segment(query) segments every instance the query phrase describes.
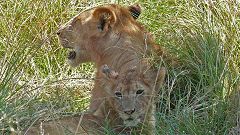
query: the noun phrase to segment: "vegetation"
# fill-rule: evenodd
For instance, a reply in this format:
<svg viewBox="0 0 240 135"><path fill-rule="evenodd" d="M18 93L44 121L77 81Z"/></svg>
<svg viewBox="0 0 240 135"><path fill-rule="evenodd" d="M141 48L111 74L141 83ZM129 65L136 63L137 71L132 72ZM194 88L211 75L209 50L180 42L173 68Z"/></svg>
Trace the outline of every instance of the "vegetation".
<svg viewBox="0 0 240 135"><path fill-rule="evenodd" d="M157 43L164 47L170 54L178 59L178 63L176 67L169 66L165 85L157 97L158 101L158 110L156 114L157 120L157 132L159 135L164 134L220 134L227 134L235 129L240 131L240 121L236 121L240 116L240 88L239 84L240 68L240 38L239 2L235 1L220 1L214 2L210 0L206 1L185 0L177 1L173 0L151 1L147 2L142 0L137 2L143 7L143 12L138 20L140 21L155 35ZM92 64L86 63L75 69L69 67L65 62L66 56L66 50L61 48L55 33L59 26L87 7L109 2L92 1L58 0L52 1L44 0L40 1L36 0L11 0L9 1L0 1L0 134L8 134L12 131L22 130L41 118L48 119L70 115L84 111L88 104L89 92L92 87L92 78L94 78L94 69ZM130 5L136 1L120 1L114 2L124 5Z"/></svg>

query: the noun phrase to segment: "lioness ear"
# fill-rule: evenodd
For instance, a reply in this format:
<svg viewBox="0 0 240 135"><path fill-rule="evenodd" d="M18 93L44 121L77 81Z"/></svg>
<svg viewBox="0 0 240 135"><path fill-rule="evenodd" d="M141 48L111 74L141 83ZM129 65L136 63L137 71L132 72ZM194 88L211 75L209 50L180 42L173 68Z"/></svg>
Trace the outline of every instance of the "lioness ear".
<svg viewBox="0 0 240 135"><path fill-rule="evenodd" d="M116 21L116 17L115 13L110 10L110 9L102 7L98 8L94 11L93 16L95 18L98 20L97 28L101 31L108 31L109 29L110 28L114 26L112 25L114 25Z"/></svg>
<svg viewBox="0 0 240 135"><path fill-rule="evenodd" d="M139 4L135 4L128 7L128 8L131 14L134 19L137 19L141 13L141 6L140 8Z"/></svg>
<svg viewBox="0 0 240 135"><path fill-rule="evenodd" d="M118 77L118 73L115 71L111 69L106 65L104 65L100 68L103 70L101 70L104 75L108 78L111 79L116 79Z"/></svg>

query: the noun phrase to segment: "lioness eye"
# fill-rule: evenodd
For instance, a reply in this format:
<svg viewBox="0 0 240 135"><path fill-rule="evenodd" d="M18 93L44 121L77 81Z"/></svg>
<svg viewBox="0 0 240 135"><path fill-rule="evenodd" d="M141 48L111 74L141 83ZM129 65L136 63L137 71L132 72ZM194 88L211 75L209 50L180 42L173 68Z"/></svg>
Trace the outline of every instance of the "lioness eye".
<svg viewBox="0 0 240 135"><path fill-rule="evenodd" d="M117 92L119 91L115 92L116 97L121 98L122 98L122 96L121 92Z"/></svg>
<svg viewBox="0 0 240 135"><path fill-rule="evenodd" d="M144 90L139 90L135 93L138 95L139 95L143 94Z"/></svg>

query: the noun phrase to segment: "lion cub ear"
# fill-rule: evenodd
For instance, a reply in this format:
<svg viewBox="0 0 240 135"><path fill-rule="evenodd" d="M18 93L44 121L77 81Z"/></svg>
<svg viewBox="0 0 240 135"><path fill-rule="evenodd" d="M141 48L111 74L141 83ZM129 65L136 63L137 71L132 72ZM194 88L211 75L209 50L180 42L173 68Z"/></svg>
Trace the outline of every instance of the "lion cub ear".
<svg viewBox="0 0 240 135"><path fill-rule="evenodd" d="M160 88L162 88L165 82L166 70L166 68L164 67L159 68L161 69L148 71L142 74L142 77L143 81L155 91L154 93L157 94L159 93Z"/></svg>
<svg viewBox="0 0 240 135"><path fill-rule="evenodd" d="M131 14L134 19L137 19L141 13L141 6L140 8L139 4L135 4L130 6L129 5L128 10L129 10Z"/></svg>
<svg viewBox="0 0 240 135"><path fill-rule="evenodd" d="M167 71L167 70L164 66L160 67L157 68L159 69L155 69L149 65L151 63L147 62L149 61L144 59L141 61L143 65L147 66L142 68L148 69L146 70L142 73L143 80L148 84L155 87L156 88L157 88L161 87L164 83ZM148 67L149 68L145 68L147 67Z"/></svg>
<svg viewBox="0 0 240 135"><path fill-rule="evenodd" d="M109 79L117 79L118 77L118 73L115 71L111 69L105 64L105 66L104 64L101 68L101 71L105 77L107 77Z"/></svg>
<svg viewBox="0 0 240 135"><path fill-rule="evenodd" d="M100 7L96 9L93 14L93 17L97 19L98 21L97 27L102 33L103 31L106 32L110 29L109 28L113 27L116 21L116 17L115 13L110 10L110 9L102 7Z"/></svg>

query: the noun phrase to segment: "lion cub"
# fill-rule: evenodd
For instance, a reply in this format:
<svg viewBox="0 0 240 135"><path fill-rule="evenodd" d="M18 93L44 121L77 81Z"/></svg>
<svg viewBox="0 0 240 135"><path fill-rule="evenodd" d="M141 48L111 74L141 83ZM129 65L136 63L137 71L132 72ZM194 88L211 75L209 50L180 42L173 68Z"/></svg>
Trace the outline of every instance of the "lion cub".
<svg viewBox="0 0 240 135"><path fill-rule="evenodd" d="M101 73L96 79L96 84L102 88L102 95L97 98L104 98L99 107L93 114L101 118L107 118L108 121L111 128L117 133L132 134L130 133L139 134L144 134L149 135L154 134L155 118L154 119L155 110L155 106L153 102L154 97L155 93L156 81L160 86L163 82L165 77L165 69L163 68L159 70L157 76L157 71L149 70L147 66L129 68L123 72L114 70L108 67L108 65L103 65L101 68Z"/></svg>
<svg viewBox="0 0 240 135"><path fill-rule="evenodd" d="M72 117L63 118L56 120L43 123L29 128L24 133L28 135L46 134L53 135L76 134L85 135L83 134L98 135L104 135L106 130L105 127L109 127L113 132L121 134L141 134L150 135L154 134L154 129L155 123L154 114L155 108L153 102L153 95L155 95L154 87L156 81L163 82L165 74L165 70L163 69L159 71L159 76L157 80L153 80L152 78L156 78L156 72L149 70L143 66L140 68L137 67L131 68L123 72L118 72L108 67L108 65L103 65L96 80L96 84L99 85L102 94L98 98L103 99L98 107L95 112L88 114L84 114ZM98 100L97 98L94 100Z"/></svg>

